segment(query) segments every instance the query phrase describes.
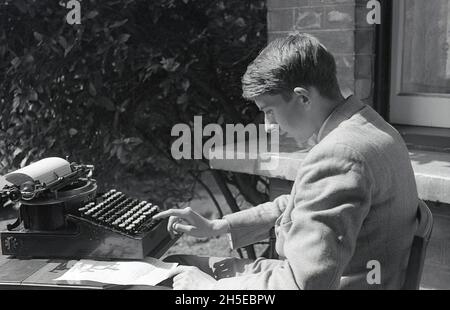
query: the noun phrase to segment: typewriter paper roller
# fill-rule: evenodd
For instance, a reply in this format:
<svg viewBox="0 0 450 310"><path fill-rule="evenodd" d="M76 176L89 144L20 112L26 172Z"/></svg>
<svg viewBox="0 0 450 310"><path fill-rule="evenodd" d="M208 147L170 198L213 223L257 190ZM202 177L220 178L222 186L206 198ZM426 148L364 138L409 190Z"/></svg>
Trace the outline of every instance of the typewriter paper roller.
<svg viewBox="0 0 450 310"><path fill-rule="evenodd" d="M53 157L49 158L43 159L23 168L10 173L5 176L6 181L18 186L26 182L33 181L33 182L38 181L42 184L47 184L51 183L55 181L60 177L64 177L72 172L69 162L61 158Z"/></svg>

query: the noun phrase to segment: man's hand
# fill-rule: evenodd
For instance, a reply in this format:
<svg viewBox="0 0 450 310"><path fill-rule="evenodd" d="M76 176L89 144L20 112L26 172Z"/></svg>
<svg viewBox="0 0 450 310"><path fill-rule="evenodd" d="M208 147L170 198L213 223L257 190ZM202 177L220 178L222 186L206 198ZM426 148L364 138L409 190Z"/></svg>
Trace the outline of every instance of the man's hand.
<svg viewBox="0 0 450 310"><path fill-rule="evenodd" d="M228 223L224 220L209 220L195 212L190 208L186 208L184 209L173 209L161 212L154 217L155 220L169 217L167 230L173 238L175 234L183 233L198 238L215 237L228 232Z"/></svg>
<svg viewBox="0 0 450 310"><path fill-rule="evenodd" d="M198 269L197 267L185 266L179 266L175 268L170 277L174 276L173 281L173 290L211 290L216 282L218 282L214 278Z"/></svg>

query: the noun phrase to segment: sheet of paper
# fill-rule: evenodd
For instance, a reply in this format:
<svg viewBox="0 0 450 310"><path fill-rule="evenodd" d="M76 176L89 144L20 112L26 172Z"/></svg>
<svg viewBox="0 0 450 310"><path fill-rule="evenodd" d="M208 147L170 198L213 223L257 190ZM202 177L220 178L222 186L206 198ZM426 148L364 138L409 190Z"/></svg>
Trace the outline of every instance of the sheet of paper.
<svg viewBox="0 0 450 310"><path fill-rule="evenodd" d="M76 282L81 281L92 281L96 282L120 285L148 285L153 286L168 278L169 274L178 264L176 263L165 263L157 259L152 258L148 258L144 261L105 261L81 260L77 263L63 275L55 280L60 281Z"/></svg>

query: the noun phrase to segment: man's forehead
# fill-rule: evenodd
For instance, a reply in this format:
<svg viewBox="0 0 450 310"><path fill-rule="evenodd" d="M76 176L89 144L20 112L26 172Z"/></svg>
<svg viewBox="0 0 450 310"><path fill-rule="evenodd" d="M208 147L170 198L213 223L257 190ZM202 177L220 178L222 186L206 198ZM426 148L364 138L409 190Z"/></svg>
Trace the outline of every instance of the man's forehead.
<svg viewBox="0 0 450 310"><path fill-rule="evenodd" d="M255 103L258 107L260 110L270 107L274 105L280 100L279 95L262 95L255 98Z"/></svg>

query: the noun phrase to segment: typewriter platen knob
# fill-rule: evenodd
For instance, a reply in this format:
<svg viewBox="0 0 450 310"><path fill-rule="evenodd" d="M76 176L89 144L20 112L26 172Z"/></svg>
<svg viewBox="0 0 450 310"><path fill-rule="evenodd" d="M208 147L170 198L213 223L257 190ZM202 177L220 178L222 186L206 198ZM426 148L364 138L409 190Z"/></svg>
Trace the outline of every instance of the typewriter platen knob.
<svg viewBox="0 0 450 310"><path fill-rule="evenodd" d="M18 240L14 237L10 236L4 239L4 246L6 250L14 252L18 249L20 245L19 240Z"/></svg>
<svg viewBox="0 0 450 310"><path fill-rule="evenodd" d="M13 189L13 191L12 189L10 193L9 191L9 199L14 202L16 202L20 201L21 197L21 193L19 189Z"/></svg>
<svg viewBox="0 0 450 310"><path fill-rule="evenodd" d="M20 188L21 188L21 194L23 199L26 200L30 200L34 198L36 194L36 186L34 182L30 181L23 183Z"/></svg>

